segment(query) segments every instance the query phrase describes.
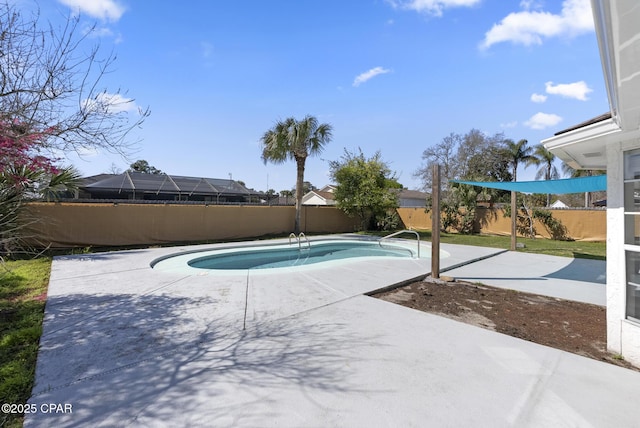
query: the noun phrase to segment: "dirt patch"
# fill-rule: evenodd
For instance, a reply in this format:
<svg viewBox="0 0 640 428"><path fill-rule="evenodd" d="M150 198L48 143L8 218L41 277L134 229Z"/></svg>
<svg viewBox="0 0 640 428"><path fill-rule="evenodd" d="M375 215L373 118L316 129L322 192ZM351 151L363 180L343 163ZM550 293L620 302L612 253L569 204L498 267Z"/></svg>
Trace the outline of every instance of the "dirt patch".
<svg viewBox="0 0 640 428"><path fill-rule="evenodd" d="M606 309L600 306L510 290L461 281L437 282L428 280L417 282L373 296L378 298L408 307L442 316L533 342L638 371L640 370L622 359L606 350Z"/></svg>

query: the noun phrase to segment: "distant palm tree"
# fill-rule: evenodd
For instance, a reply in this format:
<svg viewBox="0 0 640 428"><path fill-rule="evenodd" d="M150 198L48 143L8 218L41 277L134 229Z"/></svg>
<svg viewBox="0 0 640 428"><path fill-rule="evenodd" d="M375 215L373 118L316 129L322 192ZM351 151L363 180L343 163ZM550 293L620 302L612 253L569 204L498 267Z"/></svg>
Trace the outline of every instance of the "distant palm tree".
<svg viewBox="0 0 640 428"><path fill-rule="evenodd" d="M603 170L575 169L567 164L563 162L562 167L563 174L572 178L585 177L602 175L607 172ZM584 205L587 209L591 204L591 192L585 192Z"/></svg>
<svg viewBox="0 0 640 428"><path fill-rule="evenodd" d="M512 140L508 139L504 141L505 145L505 156L512 168L513 174L513 181L517 181L517 169L520 163L523 162L528 165L528 164L533 158L532 154L533 149L528 146L528 141L525 139L520 139L517 143ZM516 192L511 190L511 244L510 249L514 252L516 249L517 215L516 196Z"/></svg>
<svg viewBox="0 0 640 428"><path fill-rule="evenodd" d="M603 175L607 172L603 170L575 169L571 167L567 164L563 162L561 168L564 175L573 178L593 176Z"/></svg>
<svg viewBox="0 0 640 428"><path fill-rule="evenodd" d="M537 172L535 178L537 180L542 179L547 180L558 179L560 176L557 168L554 164L556 156L545 148L542 144L538 144L535 148L533 158L529 162L529 163L540 167ZM551 203L551 194L547 194L546 206L549 207Z"/></svg>
<svg viewBox="0 0 640 428"><path fill-rule="evenodd" d="M508 139L505 141L506 151L506 155L513 172L512 176L514 181L517 181L517 169L520 163L524 163L528 166L534 157L532 154L533 148L529 147L527 139L520 139L517 143L512 140Z"/></svg>
<svg viewBox="0 0 640 428"><path fill-rule="evenodd" d="M332 127L328 124L319 124L317 118L309 115L299 121L292 117L279 121L261 137L262 149L262 159L265 163L270 162L278 164L283 163L289 159L295 161L297 167L296 190L295 196L296 202L296 209L294 230L297 235L300 231L300 218L303 189L305 164L307 157L320 154L327 143L331 141L332 135Z"/></svg>

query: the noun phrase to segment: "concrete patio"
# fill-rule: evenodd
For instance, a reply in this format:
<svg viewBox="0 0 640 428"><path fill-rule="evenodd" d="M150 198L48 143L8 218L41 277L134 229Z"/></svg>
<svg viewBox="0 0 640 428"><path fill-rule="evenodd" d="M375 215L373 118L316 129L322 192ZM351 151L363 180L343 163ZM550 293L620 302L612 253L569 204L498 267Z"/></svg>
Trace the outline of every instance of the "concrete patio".
<svg viewBox="0 0 640 428"><path fill-rule="evenodd" d="M192 274L151 270L150 262L169 253L191 251L197 247L175 247L58 257L53 263L35 383L30 404L71 404L72 413L34 413L26 416L25 426L277 426L281 427L322 426L485 426L489 427L594 426L637 427L635 398L640 394L640 373L367 297L364 293L426 274L430 268L429 259L368 259L286 274L250 272L246 275ZM605 263L589 261L578 267L573 259L539 257L487 248L445 245L441 248L450 255L440 261L443 269L459 266L446 274L479 279L486 284L522 286L544 286L540 294L560 290L581 299L604 299L605 285L598 280ZM517 265L517 275L495 265ZM429 254L428 244L423 244L423 254Z"/></svg>

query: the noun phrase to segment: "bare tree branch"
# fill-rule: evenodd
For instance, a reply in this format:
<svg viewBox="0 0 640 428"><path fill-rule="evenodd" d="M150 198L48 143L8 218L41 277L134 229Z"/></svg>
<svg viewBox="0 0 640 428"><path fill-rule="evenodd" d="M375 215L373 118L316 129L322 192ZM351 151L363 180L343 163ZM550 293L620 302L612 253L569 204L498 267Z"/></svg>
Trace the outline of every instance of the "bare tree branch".
<svg viewBox="0 0 640 428"><path fill-rule="evenodd" d="M126 139L132 129L139 127L150 113L148 108L130 112L135 105L133 99L128 99L119 91L110 94L102 85L103 78L109 72L116 58L112 53L103 58L99 57L99 46L94 46L87 52L83 51L90 32L82 32L79 27L80 17L69 17L59 29L50 23L42 26L39 14L24 14L6 0L0 6L0 113L4 121L21 123L28 132L46 132L49 138L44 141L42 149L51 152L78 152L84 149L99 149L124 155L130 152L135 144Z"/></svg>

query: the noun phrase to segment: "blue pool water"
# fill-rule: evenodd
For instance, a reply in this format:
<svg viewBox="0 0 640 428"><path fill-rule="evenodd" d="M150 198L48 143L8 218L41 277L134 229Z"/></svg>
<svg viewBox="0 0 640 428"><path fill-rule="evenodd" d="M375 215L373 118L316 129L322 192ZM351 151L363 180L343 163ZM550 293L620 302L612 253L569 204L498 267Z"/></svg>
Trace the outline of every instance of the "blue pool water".
<svg viewBox="0 0 640 428"><path fill-rule="evenodd" d="M400 257L409 258L414 257L413 252L406 248L387 245L381 246L376 242L333 242L326 243L313 243L309 246L303 243L301 247L294 245L287 247L274 248L264 247L254 247L250 249L231 252L215 253L200 257L195 257L187 262L190 267L202 269L227 270L258 269L267 269L308 265L333 260L337 260L360 257Z"/></svg>

